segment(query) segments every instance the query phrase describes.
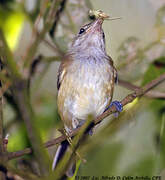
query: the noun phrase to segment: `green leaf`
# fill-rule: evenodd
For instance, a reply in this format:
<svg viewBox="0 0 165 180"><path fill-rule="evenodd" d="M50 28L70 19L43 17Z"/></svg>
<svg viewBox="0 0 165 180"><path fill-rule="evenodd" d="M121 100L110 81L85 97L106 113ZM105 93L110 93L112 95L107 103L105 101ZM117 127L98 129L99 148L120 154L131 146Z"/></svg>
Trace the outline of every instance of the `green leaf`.
<svg viewBox="0 0 165 180"><path fill-rule="evenodd" d="M0 5L0 27L2 30L4 34L7 41L9 47L13 50L16 48L19 38L23 25L25 18L24 14L18 9L17 10L13 10L3 9Z"/></svg>
<svg viewBox="0 0 165 180"><path fill-rule="evenodd" d="M144 85L149 82L158 77L165 72L165 57L161 57L157 59L156 59L149 67L144 75L143 82L142 80L142 85Z"/></svg>

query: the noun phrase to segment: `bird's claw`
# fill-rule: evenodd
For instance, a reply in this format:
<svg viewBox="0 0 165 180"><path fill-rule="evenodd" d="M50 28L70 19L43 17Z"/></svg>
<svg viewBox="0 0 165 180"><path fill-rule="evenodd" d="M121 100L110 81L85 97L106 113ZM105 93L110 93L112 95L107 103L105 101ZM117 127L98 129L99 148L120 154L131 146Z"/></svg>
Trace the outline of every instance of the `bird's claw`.
<svg viewBox="0 0 165 180"><path fill-rule="evenodd" d="M118 117L120 111L121 113L123 110L123 105L118 101L115 101L111 102L111 103L105 111L108 109L109 109L113 106L115 106L117 110L116 114L115 112L114 115L116 117Z"/></svg>
<svg viewBox="0 0 165 180"><path fill-rule="evenodd" d="M122 112L123 110L123 105L118 101L113 101L113 103L112 101L109 107L109 108L113 106L113 104L116 108L118 112Z"/></svg>

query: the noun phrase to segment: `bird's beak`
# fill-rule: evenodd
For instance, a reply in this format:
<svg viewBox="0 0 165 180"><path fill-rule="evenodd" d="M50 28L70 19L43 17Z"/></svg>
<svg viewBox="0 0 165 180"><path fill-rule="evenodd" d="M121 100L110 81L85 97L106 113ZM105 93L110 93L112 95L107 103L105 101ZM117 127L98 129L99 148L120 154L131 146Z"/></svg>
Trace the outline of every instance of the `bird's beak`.
<svg viewBox="0 0 165 180"><path fill-rule="evenodd" d="M105 19L99 18L97 19L92 23L90 29L89 27L88 31L93 33L94 32L100 32L102 28L102 24L104 20Z"/></svg>

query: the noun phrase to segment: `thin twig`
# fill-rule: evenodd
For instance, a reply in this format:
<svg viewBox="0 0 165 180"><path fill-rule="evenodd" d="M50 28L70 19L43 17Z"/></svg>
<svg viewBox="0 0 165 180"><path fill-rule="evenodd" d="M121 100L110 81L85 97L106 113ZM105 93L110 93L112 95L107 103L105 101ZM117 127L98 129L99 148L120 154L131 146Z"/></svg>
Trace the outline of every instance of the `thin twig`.
<svg viewBox="0 0 165 180"><path fill-rule="evenodd" d="M59 49L55 43L53 44L46 39L43 39L43 42L50 48L60 56L63 56L64 54L64 53L60 48Z"/></svg>
<svg viewBox="0 0 165 180"><path fill-rule="evenodd" d="M135 99L142 96L146 93L151 89L153 88L162 82L165 81L165 73L163 74L154 80L150 82L143 87L138 89L124 98L121 102L123 106L124 106L130 103ZM10 152L8 155L8 159L10 160L11 159L20 157L25 155L28 154L32 153L32 149L30 148L26 148L26 149L19 151L14 152ZM98 117L97 118L93 120L95 124L97 124L99 123L105 118L111 114L115 112L116 112L116 108L117 107L113 106L111 108L106 111ZM59 143L60 143L65 140L66 140L66 137L63 135L55 139L49 141L44 144L44 148L45 147L47 148ZM77 134L81 127L77 129L72 131L70 134L70 137L75 136L73 135Z"/></svg>
<svg viewBox="0 0 165 180"><path fill-rule="evenodd" d="M48 167L48 162L47 162L49 158L46 158L44 159L46 153L43 151L41 146L42 146L40 138L37 133L36 129L34 125L34 120L35 116L32 110L31 105L29 101L28 95L26 89L27 91L26 81L22 79L22 74L21 74L17 65L13 57L13 55L8 46L2 31L0 31L0 54L3 58L3 62L6 66L9 71L9 76L12 81L12 92L14 92L14 94L13 96L17 105L19 112L26 125L28 135L34 151L40 165L41 168L42 166L42 172L46 171L46 170ZM3 156L3 158L6 158L6 156Z"/></svg>
<svg viewBox="0 0 165 180"><path fill-rule="evenodd" d="M40 180L42 179L28 171L23 171L22 169L22 171L11 166L12 165L6 164L7 171L12 174L10 175L13 176L12 178L10 177L9 180L11 178L11 179L16 179L14 177L17 176L18 177L19 176L18 180L19 179L23 179L28 180L26 179L33 180L39 180L40 178Z"/></svg>
<svg viewBox="0 0 165 180"><path fill-rule="evenodd" d="M0 156L3 156L4 149L3 140L3 136L4 138L3 133L3 109L2 111L3 107L2 102L3 104L2 100L3 101L2 95L0 95ZM2 62L0 59L0 72L2 69ZM0 90L2 90L2 82L0 79Z"/></svg>
<svg viewBox="0 0 165 180"><path fill-rule="evenodd" d="M53 37L54 39L54 35L56 31L56 28L60 18L60 16L64 10L65 8L66 3L67 1L66 0L62 0L59 6L59 9L57 11L56 16L53 23L52 27L49 32L49 33L52 39Z"/></svg>
<svg viewBox="0 0 165 180"><path fill-rule="evenodd" d="M153 90L152 90L148 92L143 96L145 96L151 98L156 98L165 99L165 92L161 92ZM120 87L121 86L124 87L130 90L137 91L135 90L139 89L141 88L128 82L123 80L119 79L118 83Z"/></svg>
<svg viewBox="0 0 165 180"><path fill-rule="evenodd" d="M3 58L5 60L4 63L8 69L9 71L9 77L13 80L12 83L13 84L12 89L13 95L21 116L24 121L26 126L27 132L29 138L35 155L39 163L39 167L41 168L41 172L45 174L49 171L49 164L50 166L48 154L45 151L45 149L42 149L41 138L40 138L34 123L35 123L35 115L32 109L29 97L28 98L27 85L27 81L23 79L23 74L20 73L12 53L9 49L3 34L1 30L0 32L0 54ZM40 33L38 36L34 36L34 31L33 35L29 49L26 51L27 53L25 57L25 63L27 63L28 67L27 71L29 71L29 66L31 63L38 47L40 42L44 39L45 35L50 29L54 18L58 9L58 6L61 0L59 1L53 0L49 7L49 6L44 5L47 10L48 8L48 14L46 18L43 30L42 29ZM37 20L36 25L37 25L41 15L42 15L43 10L44 11L42 7L41 11L42 11ZM45 3L49 1L45 0Z"/></svg>
<svg viewBox="0 0 165 180"><path fill-rule="evenodd" d="M34 151L35 157L36 157L39 164L40 169L42 174L47 174L49 170L50 167L48 166L50 165L49 160L47 153L43 147L40 136L39 135L38 129L36 128L35 121L35 115L30 102L28 94L27 82L22 80L19 81L14 84L13 83L12 91L14 95L14 98L19 110L21 117L23 120L26 126L28 136L31 144Z"/></svg>
<svg viewBox="0 0 165 180"><path fill-rule="evenodd" d="M24 66L27 67L29 66L34 58L34 56L40 43L45 37L46 33L50 30L53 24L53 23L58 11L59 5L62 1L63 0L57 0L59 1L53 0L49 9L49 11L44 24L44 28L42 29L40 33L34 33L36 34L35 36L33 35L31 39L31 41L29 45L25 55L24 58L24 64L25 62Z"/></svg>
<svg viewBox="0 0 165 180"><path fill-rule="evenodd" d="M86 121L77 134L74 138L71 144L72 144L72 151L67 151L55 169L54 173L53 171L54 178L53 176L53 180L58 180L62 178L62 177L65 173L70 164L70 163L77 151L78 147L79 147L81 142L86 138L85 133L91 123L93 118L91 117L93 116L89 116ZM63 135L67 138L69 138L65 136L67 135Z"/></svg>
<svg viewBox="0 0 165 180"><path fill-rule="evenodd" d="M3 97L4 96L0 95L0 163L3 164L6 156L5 155L5 150L3 140L4 136L3 129ZM6 178L5 179L5 174L2 170L0 173L0 178L1 180L5 180ZM0 71L2 71L3 67L1 59L0 60ZM2 90L2 82L0 79L0 90Z"/></svg>

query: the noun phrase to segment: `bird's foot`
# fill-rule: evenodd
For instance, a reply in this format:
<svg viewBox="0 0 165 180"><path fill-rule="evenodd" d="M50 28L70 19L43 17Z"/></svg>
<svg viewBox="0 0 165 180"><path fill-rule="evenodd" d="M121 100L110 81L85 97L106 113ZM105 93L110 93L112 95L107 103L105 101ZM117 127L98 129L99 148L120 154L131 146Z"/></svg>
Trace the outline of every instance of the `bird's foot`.
<svg viewBox="0 0 165 180"><path fill-rule="evenodd" d="M93 130L94 124L92 122L88 127L85 132L85 134L89 134L91 137L93 134ZM86 120L81 120L77 128L82 127L80 126L84 125L85 121Z"/></svg>
<svg viewBox="0 0 165 180"><path fill-rule="evenodd" d="M114 102L110 102L112 103L107 107L105 111L109 109L113 106L115 106L117 110L118 111L113 114L115 115L113 116L118 117L119 113L122 112L123 108L123 105L118 101L112 101Z"/></svg>

